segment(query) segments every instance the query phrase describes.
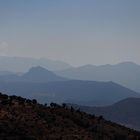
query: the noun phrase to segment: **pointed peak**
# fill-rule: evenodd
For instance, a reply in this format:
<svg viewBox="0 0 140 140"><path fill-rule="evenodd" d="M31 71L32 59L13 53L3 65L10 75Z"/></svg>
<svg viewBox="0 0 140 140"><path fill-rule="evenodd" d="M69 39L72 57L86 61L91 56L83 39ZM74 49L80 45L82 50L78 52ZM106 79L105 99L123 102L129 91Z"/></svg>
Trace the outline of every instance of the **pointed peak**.
<svg viewBox="0 0 140 140"><path fill-rule="evenodd" d="M30 67L29 72L32 72L35 71L33 72L38 71L49 71L43 67L39 66L35 66L31 68Z"/></svg>

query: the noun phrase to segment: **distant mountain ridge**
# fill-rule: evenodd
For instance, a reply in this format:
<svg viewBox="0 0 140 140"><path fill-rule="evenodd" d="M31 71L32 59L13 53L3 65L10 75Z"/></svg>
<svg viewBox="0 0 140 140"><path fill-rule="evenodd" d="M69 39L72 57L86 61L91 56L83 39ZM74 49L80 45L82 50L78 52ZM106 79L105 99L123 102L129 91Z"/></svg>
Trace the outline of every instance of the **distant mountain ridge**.
<svg viewBox="0 0 140 140"><path fill-rule="evenodd" d="M125 98L132 97L140 97L140 94L113 82L109 81L110 82L100 82L92 81L74 80L69 79L56 75L55 73L44 68L39 66L35 66L37 67L32 67L29 71L21 75L17 75L15 74L0 76L0 90L7 93L20 94L24 96L31 94L30 96L36 97L39 101L44 102L47 100L52 100L60 102L64 102L64 101L68 102L77 103L83 105L88 105L92 106L95 105L99 106L104 105L109 105L115 103L115 102Z"/></svg>
<svg viewBox="0 0 140 140"><path fill-rule="evenodd" d="M93 107L81 106L80 108L81 110L86 112L89 113L94 114L99 116L102 115L107 119L118 123L123 124L129 127L140 130L140 98L128 98L123 100L122 100L110 106L100 107ZM76 105L73 106L77 107Z"/></svg>
<svg viewBox="0 0 140 140"><path fill-rule="evenodd" d="M30 82L26 81L18 82L0 82L0 89L2 92L10 94L10 93L23 96L29 98L30 97L38 99L41 102L51 101L60 102L64 102L79 103L82 105L91 105L89 106L97 105L99 106L112 104L122 99L124 99L130 97L140 97L140 94L124 87L119 85L112 82L99 82L91 81L70 80L66 81L57 81L47 82L41 83L43 82Z"/></svg>
<svg viewBox="0 0 140 140"><path fill-rule="evenodd" d="M56 74L62 76L63 74L63 77L72 78L79 80L83 80L100 81L112 81L116 83L118 83L126 87L136 91L139 92L140 92L140 65L138 65L132 62L125 62L114 65L103 65L99 66L91 65L87 65L75 68L71 68L64 70L60 71L56 71Z"/></svg>
<svg viewBox="0 0 140 140"><path fill-rule="evenodd" d="M17 72L25 72L30 68L35 66L39 66L38 65L52 71L59 70L67 69L68 68L72 67L72 66L64 62L52 60L44 58L37 59L37 58L21 57L14 57L0 56L0 71L4 71Z"/></svg>

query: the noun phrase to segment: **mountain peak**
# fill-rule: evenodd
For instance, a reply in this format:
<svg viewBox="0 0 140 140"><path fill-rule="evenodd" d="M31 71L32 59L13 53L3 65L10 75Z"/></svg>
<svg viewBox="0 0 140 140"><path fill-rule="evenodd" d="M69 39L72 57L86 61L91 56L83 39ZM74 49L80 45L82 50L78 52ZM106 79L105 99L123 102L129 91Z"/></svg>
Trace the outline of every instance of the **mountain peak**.
<svg viewBox="0 0 140 140"><path fill-rule="evenodd" d="M49 72L50 73L52 72L40 66L35 66L31 68L30 68L28 72L26 73L44 73Z"/></svg>
<svg viewBox="0 0 140 140"><path fill-rule="evenodd" d="M22 78L28 81L45 82L52 81L60 81L65 79L61 77L56 75L56 74L40 66L34 66L36 67L31 67L33 68L29 69L29 71L22 76Z"/></svg>

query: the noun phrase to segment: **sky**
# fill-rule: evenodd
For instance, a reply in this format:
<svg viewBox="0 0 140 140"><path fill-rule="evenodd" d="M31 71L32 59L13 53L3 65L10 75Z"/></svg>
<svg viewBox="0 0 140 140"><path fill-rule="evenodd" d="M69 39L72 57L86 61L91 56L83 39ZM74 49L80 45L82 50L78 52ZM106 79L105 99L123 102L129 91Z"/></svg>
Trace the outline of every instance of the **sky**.
<svg viewBox="0 0 140 140"><path fill-rule="evenodd" d="M78 65L91 64L101 65L104 64L115 64L124 61L131 61L140 64L140 0L0 0L0 55L9 56L17 56L39 58L48 58L54 60L60 60L76 66Z"/></svg>

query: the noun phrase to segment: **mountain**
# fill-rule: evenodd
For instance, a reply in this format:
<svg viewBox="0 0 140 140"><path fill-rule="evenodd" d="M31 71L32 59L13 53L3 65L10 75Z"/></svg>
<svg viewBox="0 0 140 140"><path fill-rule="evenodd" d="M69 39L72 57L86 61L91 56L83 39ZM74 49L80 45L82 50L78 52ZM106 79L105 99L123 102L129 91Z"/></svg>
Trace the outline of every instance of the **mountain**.
<svg viewBox="0 0 140 140"><path fill-rule="evenodd" d="M140 97L140 94L133 91L115 83L111 82L100 82L90 81L71 80L67 81L59 81L43 83L31 82L24 81L22 82L0 82L0 91L10 94L22 95L22 96L30 98L36 98L41 102L51 101L60 102L65 102L78 103L82 105L87 105L92 106L96 105L98 106L105 105L109 105L114 103L122 99L124 99L130 97Z"/></svg>
<svg viewBox="0 0 140 140"><path fill-rule="evenodd" d="M14 82L37 82L37 83L41 82L44 83L42 82L58 81L63 81L67 79L65 78L61 78L63 77L58 76L54 73L42 67L38 66L34 67L33 66L30 70L29 68L29 71L21 75L14 74L4 75L0 76L0 81L4 82L3 81L9 82L7 81Z"/></svg>
<svg viewBox="0 0 140 140"><path fill-rule="evenodd" d="M80 107L82 111L86 111L85 112L97 115L102 115L107 119L118 123L123 124L129 127L140 130L140 98L129 98L122 100L110 106L102 107L86 107L82 106Z"/></svg>
<svg viewBox="0 0 140 140"><path fill-rule="evenodd" d="M79 80L104 81L112 81L118 83L122 85L138 92L140 92L140 65L134 64L136 63L128 62L124 62L116 65L103 65L99 66L91 65L87 65L79 67L66 69L67 70L57 71L56 70L56 74L57 74L64 77L71 78Z"/></svg>
<svg viewBox="0 0 140 140"><path fill-rule="evenodd" d="M39 104L34 98L33 100L27 99L17 96L8 96L0 93L0 139L3 140L79 140L117 140L140 140L140 132L136 131L106 120L102 116L98 117L93 115L89 115L79 110L76 110L72 108L68 108L65 103L62 106L55 103L51 103L50 106Z"/></svg>
<svg viewBox="0 0 140 140"><path fill-rule="evenodd" d="M57 75L55 73L44 68L39 66L35 66L37 67L32 67L29 71L21 75L13 74L0 76L0 90L7 93L17 94L17 96L20 92L20 95L27 97L36 97L39 101L43 102L53 100L57 102L64 102L62 101L68 102L80 104L80 105L97 106L109 105L114 103L122 99L130 97L140 97L140 94L113 82L100 82L90 81L74 80L70 80Z"/></svg>
<svg viewBox="0 0 140 140"><path fill-rule="evenodd" d="M36 67L32 67L28 72L24 74L20 77L21 81L36 82L43 82L58 81L62 81L67 79L65 78L61 78L63 77L58 76L52 72L42 67L38 66Z"/></svg>
<svg viewBox="0 0 140 140"><path fill-rule="evenodd" d="M19 72L25 72L30 68L34 66L38 66L38 65L52 71L57 70L61 70L66 69L72 67L69 64L59 61L50 60L45 58L36 59L34 58L18 57L14 57L0 56L0 71L4 71Z"/></svg>

